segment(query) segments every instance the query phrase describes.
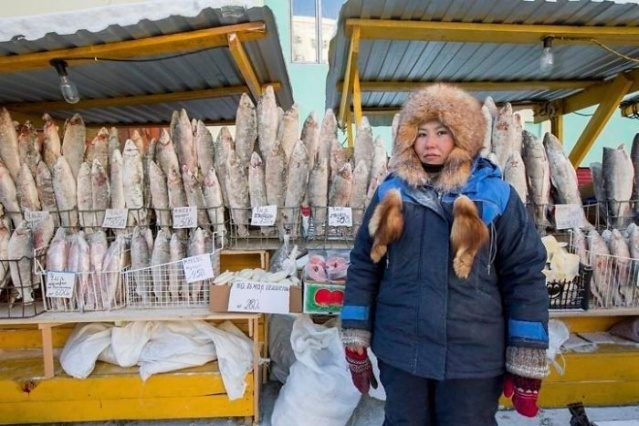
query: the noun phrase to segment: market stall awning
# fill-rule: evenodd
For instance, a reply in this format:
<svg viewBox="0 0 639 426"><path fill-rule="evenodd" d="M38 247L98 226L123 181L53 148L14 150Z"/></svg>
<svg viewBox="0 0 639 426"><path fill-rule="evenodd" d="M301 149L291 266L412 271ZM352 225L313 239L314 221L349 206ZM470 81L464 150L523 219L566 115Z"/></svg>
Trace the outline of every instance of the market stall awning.
<svg viewBox="0 0 639 426"><path fill-rule="evenodd" d="M491 95L497 102L536 106L537 118L553 118L556 130L561 128L561 115L604 102L604 108L599 108L577 146L573 161L582 156L624 96L639 89L639 63L628 58L639 58L639 6L636 2L580 0L572 1L518 0L479 0L471 2L463 0L349 0L342 6L335 36L331 41L329 53L330 70L327 78L326 107L338 110L338 118L343 124L366 115L373 125L389 125L410 91L428 82L455 82L468 89L481 99ZM551 37L556 64L549 74L540 69L540 58L545 37Z"/></svg>
<svg viewBox="0 0 639 426"><path fill-rule="evenodd" d="M185 3L158 0L146 2L34 17L0 19L0 105L5 106L16 119L37 121L45 111L54 118L64 119L79 111L87 125L135 125L154 126L168 124L173 111L184 107L192 118L199 119L209 124L225 124L233 122L240 96L244 92L250 93L255 101L266 85L273 84L278 104L287 109L293 104L292 92L272 11L266 7L245 7L232 0L210 8L210 2L193 1ZM77 104L67 104L60 94L58 73L50 63L51 59L64 59L68 64L68 75L77 86L82 98ZM50 25L52 32L42 31L40 25ZM12 25L13 31L8 33L5 25Z"/></svg>

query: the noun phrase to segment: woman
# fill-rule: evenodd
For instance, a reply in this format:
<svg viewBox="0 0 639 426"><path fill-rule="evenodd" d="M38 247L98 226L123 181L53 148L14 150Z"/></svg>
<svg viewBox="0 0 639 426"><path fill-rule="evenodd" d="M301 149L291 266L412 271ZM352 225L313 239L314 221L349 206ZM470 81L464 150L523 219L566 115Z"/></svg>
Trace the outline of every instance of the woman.
<svg viewBox="0 0 639 426"><path fill-rule="evenodd" d="M354 383L362 393L368 392L371 379L367 348L371 348L379 360L381 380L387 395L384 425L496 425L495 415L501 393L513 398L513 404L519 413L534 418L538 410L536 403L541 381L548 373L545 351L547 347L548 297L542 270L546 259L545 249L516 192L501 179L499 168L477 155L482 147L485 126L480 103L468 93L451 85L435 84L412 93L403 106L390 166L391 174L379 188L366 212L352 251L342 313L342 337Z"/></svg>

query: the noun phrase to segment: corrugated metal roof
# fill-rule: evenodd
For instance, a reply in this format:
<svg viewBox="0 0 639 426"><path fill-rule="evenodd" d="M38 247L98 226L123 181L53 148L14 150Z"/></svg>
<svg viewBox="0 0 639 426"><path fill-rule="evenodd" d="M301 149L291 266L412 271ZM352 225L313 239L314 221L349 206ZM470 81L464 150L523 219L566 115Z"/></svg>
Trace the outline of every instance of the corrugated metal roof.
<svg viewBox="0 0 639 426"><path fill-rule="evenodd" d="M94 33L82 30L66 35L51 33L36 41L17 39L0 43L0 56L18 55L132 40L250 22L265 22L267 35L263 39L242 43L260 83L279 82L282 88L275 92L279 106L286 109L293 104L292 92L272 11L268 7L234 8L232 15L221 8L208 7L193 17L171 16L156 21L142 20L136 24L124 26L112 25L101 31ZM186 56L143 63L102 61L79 65L69 62L68 75L77 84L83 100L171 93L244 85L245 81L226 46L190 54ZM58 120L66 118L79 111L86 123L134 124L141 123L150 124L170 121L172 111L185 107L190 117L210 122L234 120L240 95L171 103L72 110L45 111ZM59 78L53 67L46 69L0 74L0 104L31 102L58 101L62 99L58 88Z"/></svg>
<svg viewBox="0 0 639 426"><path fill-rule="evenodd" d="M358 60L360 81L500 81L608 79L623 71L639 67L639 64L628 61L608 52L593 44L554 45L555 67L550 75L542 75L538 66L542 45L426 41L380 40L361 39ZM635 2L624 4L620 2L585 0L477 0L470 2L463 0L348 0L341 8L335 37L331 40L329 54L329 70L326 89L326 108L339 109L340 93L337 86L344 78L350 41L345 34L345 21L350 18L480 23L547 25L603 26L608 27L619 26L636 27L639 23L639 6ZM497 102L541 102L562 98L580 90L537 90L481 92L474 93L481 99L490 94ZM362 92L362 108L399 107L406 97L406 92ZM639 57L639 46L614 46L615 50L635 58ZM388 125L392 116L370 116L371 124Z"/></svg>

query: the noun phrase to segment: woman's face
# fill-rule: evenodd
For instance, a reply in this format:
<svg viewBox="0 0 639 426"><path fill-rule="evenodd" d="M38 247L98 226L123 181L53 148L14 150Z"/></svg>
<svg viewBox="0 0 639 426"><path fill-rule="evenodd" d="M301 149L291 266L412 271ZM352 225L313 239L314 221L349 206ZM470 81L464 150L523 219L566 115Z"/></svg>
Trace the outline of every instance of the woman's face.
<svg viewBox="0 0 639 426"><path fill-rule="evenodd" d="M421 124L418 129L418 135L414 144L414 149L419 158L422 163L432 165L439 165L444 164L450 153L454 147L454 140L450 130L438 121L433 120Z"/></svg>

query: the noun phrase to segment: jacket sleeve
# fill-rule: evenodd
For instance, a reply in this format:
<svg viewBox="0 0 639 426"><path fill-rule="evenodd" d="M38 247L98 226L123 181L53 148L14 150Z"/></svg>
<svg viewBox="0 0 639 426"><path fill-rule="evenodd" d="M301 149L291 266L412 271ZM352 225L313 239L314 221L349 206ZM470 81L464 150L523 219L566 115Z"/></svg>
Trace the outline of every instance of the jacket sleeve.
<svg viewBox="0 0 639 426"><path fill-rule="evenodd" d="M368 231L369 222L379 201L379 188L373 197L365 213L355 239L353 248L350 254L350 263L347 273L344 303L340 315L343 329L361 329L371 331L373 324L375 301L377 296L379 285L383 275L385 258L376 264L371 260L370 254L373 240Z"/></svg>
<svg viewBox="0 0 639 426"><path fill-rule="evenodd" d="M545 277L542 272L546 262L547 254L540 237L522 202L515 191L511 188L510 195L504 212L496 221L497 254L496 263L508 324L507 345L513 347L526 347L544 349L548 347L548 309L549 303Z"/></svg>

